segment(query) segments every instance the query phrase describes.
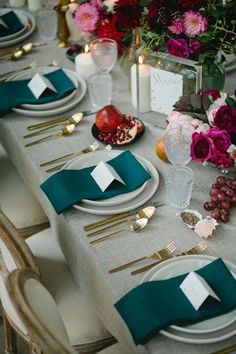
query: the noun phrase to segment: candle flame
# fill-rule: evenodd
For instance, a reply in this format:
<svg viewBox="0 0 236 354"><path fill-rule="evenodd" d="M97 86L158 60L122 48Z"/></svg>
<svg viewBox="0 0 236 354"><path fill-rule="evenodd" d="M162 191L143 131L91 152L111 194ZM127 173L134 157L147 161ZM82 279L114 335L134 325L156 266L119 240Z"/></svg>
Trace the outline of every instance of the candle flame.
<svg viewBox="0 0 236 354"><path fill-rule="evenodd" d="M143 64L143 57L140 55L138 58L138 62L139 64Z"/></svg>
<svg viewBox="0 0 236 354"><path fill-rule="evenodd" d="M89 45L87 43L85 46L85 53L88 53L89 51Z"/></svg>

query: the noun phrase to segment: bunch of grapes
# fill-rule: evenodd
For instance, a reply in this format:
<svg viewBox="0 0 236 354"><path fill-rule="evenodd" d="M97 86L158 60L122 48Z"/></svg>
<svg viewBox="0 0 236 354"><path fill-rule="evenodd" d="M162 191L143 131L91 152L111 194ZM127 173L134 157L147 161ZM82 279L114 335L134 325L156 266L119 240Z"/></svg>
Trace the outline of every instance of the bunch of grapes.
<svg viewBox="0 0 236 354"><path fill-rule="evenodd" d="M215 183L211 187L209 194L211 198L211 201L204 203L204 208L208 211L212 211L211 215L215 220L224 222L225 223L229 221L230 217L230 210L231 206L236 206L236 178L232 179L222 176L218 176Z"/></svg>

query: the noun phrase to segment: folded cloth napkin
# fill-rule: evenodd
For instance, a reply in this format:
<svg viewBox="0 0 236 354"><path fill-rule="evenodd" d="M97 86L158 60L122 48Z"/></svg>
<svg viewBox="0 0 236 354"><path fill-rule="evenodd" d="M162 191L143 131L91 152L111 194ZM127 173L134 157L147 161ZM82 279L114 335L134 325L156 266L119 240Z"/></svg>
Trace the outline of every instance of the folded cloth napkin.
<svg viewBox="0 0 236 354"><path fill-rule="evenodd" d="M112 183L103 193L91 175L92 170L97 166L88 167L78 170L62 170L52 176L40 186L50 201L57 213L59 214L76 203L84 199L92 199L96 200L109 198L114 196L132 191L136 189L149 179L152 177L137 160L130 151L126 151L109 161L107 161L116 171L125 183L125 185L118 183Z"/></svg>
<svg viewBox="0 0 236 354"><path fill-rule="evenodd" d="M236 307L236 281L224 263L222 259L219 258L195 272L203 277L220 299L220 302L213 302L209 305L201 307L196 311L182 291L179 286L188 274L185 274L165 280L147 282L140 285L133 289L117 302L115 306L128 327L136 344L143 344L153 336L161 329L165 328L172 324L185 325L201 321L227 312Z"/></svg>
<svg viewBox="0 0 236 354"><path fill-rule="evenodd" d="M10 11L0 16L0 19L2 19L4 23L9 27L5 28L7 27L1 25L0 28L0 37L2 37L13 34L17 32L23 28L24 26L21 22L18 17L14 12L15 11Z"/></svg>
<svg viewBox="0 0 236 354"><path fill-rule="evenodd" d="M41 104L57 100L66 96L70 93L75 90L75 86L68 76L66 75L62 69L59 69L45 75L53 85L56 88L57 92L50 91L48 94L37 99L27 85L31 79L24 80L14 81L5 82L0 84L0 98L1 96L0 105L0 114L2 115L6 113L9 109L18 105L26 103L30 104Z"/></svg>

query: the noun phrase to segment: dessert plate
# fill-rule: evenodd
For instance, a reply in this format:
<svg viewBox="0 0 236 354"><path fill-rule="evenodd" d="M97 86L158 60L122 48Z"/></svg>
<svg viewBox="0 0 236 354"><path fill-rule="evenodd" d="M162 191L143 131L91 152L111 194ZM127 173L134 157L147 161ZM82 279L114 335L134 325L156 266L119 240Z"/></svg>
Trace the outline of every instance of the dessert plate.
<svg viewBox="0 0 236 354"><path fill-rule="evenodd" d="M10 39L11 40L1 41L0 44L0 48L3 47L9 47L23 41L31 35L34 31L36 27L36 22L34 16L27 12L22 10L11 9L9 10L13 10L18 16L21 16L22 14L26 16L28 20L28 23L24 32L19 35L18 37ZM6 9L0 9L0 13L2 11L6 11Z"/></svg>
<svg viewBox="0 0 236 354"><path fill-rule="evenodd" d="M164 330L161 330L160 333L168 337L176 340L182 342L199 344L208 343L212 343L226 339L236 334L236 309L228 313L203 321L187 326L181 326L173 325ZM215 259L215 257L204 255L193 255L189 256L184 256L168 260L160 264L155 267L145 275L141 282L167 279L187 272L196 270L206 265ZM236 277L236 266L229 262L224 262L235 277Z"/></svg>
<svg viewBox="0 0 236 354"><path fill-rule="evenodd" d="M19 107L21 107L28 110L34 110L38 111L52 109L63 105L74 97L76 93L76 89L78 89L79 84L76 73L72 71L67 69L63 69L63 70L71 80L75 86L75 90L66 96L58 100L57 100L42 104L23 104ZM49 73L59 69L57 68L59 67L36 67L13 75L9 77L7 81L13 81L29 79L31 78L37 73L41 74L41 75Z"/></svg>
<svg viewBox="0 0 236 354"><path fill-rule="evenodd" d="M16 32L6 36L2 37L0 37L0 42L5 42L14 38L18 37L26 30L29 23L28 17L23 13L21 12L16 11L18 10L13 10L14 11L14 12L19 19L23 26L20 30ZM0 12L0 16L1 16L6 13L12 10L7 9L1 9Z"/></svg>
<svg viewBox="0 0 236 354"><path fill-rule="evenodd" d="M67 163L64 168L67 169L80 169L94 165L96 165L101 161L107 161L119 155L121 153L116 151L111 151L107 153L103 151L97 151L90 154L86 154ZM133 199L139 195L144 189L147 183L146 181L144 184L135 190L129 193L125 193L108 199L102 200L95 200L83 199L82 202L89 205L99 206L104 207L117 205L125 203Z"/></svg>
<svg viewBox="0 0 236 354"><path fill-rule="evenodd" d="M147 160L140 156L141 155L133 154L138 160L147 170L150 174L152 178L146 182L146 186L142 192L131 200L124 203L112 206L100 206L88 205L82 202L73 206L76 209L89 213L99 215L110 215L120 213L126 211L132 210L142 205L150 199L156 191L159 184L159 175L157 171L153 165ZM107 160L115 156L109 153L121 153L121 151L117 151L113 150L114 151L100 151L104 153L104 159L108 156ZM98 152L92 152L91 155L95 154ZM88 156L88 154L85 155Z"/></svg>

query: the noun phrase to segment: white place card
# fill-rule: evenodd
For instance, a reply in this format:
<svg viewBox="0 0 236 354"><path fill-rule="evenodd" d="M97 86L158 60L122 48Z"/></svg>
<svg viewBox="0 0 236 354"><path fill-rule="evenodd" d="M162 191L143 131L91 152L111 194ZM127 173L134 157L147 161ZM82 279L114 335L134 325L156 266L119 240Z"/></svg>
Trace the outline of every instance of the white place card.
<svg viewBox="0 0 236 354"><path fill-rule="evenodd" d="M169 114L173 109L173 105L179 98L179 97L183 95L183 75L178 74L157 68L151 67L151 110L161 113L165 114Z"/></svg>
<svg viewBox="0 0 236 354"><path fill-rule="evenodd" d="M196 310L198 310L207 300L212 299L216 300L217 301L221 301L212 289L205 280L204 278L203 278L198 274L192 271L191 271L181 284L180 287L183 292L195 309Z"/></svg>
<svg viewBox="0 0 236 354"><path fill-rule="evenodd" d="M31 90L34 96L38 99L44 93L48 90L50 91L57 92L56 88L55 88L49 80L45 77L38 73L36 74L35 74L28 84L29 89Z"/></svg>
<svg viewBox="0 0 236 354"><path fill-rule="evenodd" d="M8 25L4 22L2 18L0 18L0 30L5 30L9 28Z"/></svg>
<svg viewBox="0 0 236 354"><path fill-rule="evenodd" d="M103 161L101 161L94 169L91 173L92 176L100 188L103 192L111 185L111 183L115 181L115 180L125 185L125 183L118 174L114 168L105 162Z"/></svg>

